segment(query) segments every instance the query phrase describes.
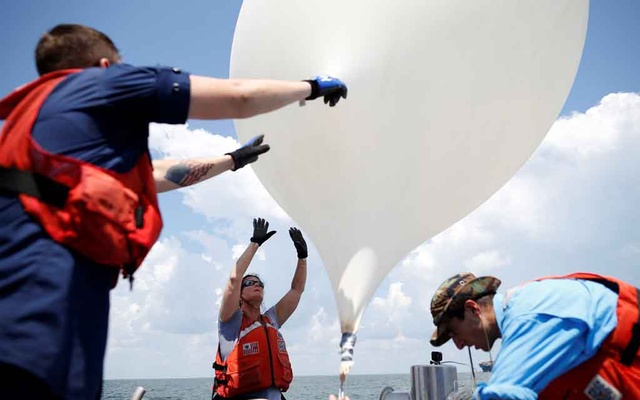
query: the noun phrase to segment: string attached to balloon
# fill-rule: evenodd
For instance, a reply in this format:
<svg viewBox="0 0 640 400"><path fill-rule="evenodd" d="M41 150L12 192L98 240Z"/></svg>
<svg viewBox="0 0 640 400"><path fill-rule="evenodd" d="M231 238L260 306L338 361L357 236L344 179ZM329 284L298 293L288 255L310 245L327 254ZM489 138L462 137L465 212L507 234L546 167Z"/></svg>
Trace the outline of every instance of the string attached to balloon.
<svg viewBox="0 0 640 400"><path fill-rule="evenodd" d="M343 385L344 387L344 383L345 382L341 381L340 386L338 392L338 400L344 400L346 396L344 392Z"/></svg>

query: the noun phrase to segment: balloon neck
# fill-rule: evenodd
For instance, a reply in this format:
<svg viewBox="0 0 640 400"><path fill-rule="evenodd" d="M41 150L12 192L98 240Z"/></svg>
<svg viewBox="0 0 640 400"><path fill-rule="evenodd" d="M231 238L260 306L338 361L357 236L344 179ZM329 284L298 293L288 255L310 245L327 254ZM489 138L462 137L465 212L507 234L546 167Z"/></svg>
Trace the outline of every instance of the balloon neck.
<svg viewBox="0 0 640 400"><path fill-rule="evenodd" d="M357 338L355 333L349 332L343 332L341 337L340 346L343 347L347 346L352 348L355 346L356 340Z"/></svg>
<svg viewBox="0 0 640 400"><path fill-rule="evenodd" d="M343 332L340 343L341 353L341 362L352 363L353 361L354 349L356 342L356 337L355 333L347 332Z"/></svg>

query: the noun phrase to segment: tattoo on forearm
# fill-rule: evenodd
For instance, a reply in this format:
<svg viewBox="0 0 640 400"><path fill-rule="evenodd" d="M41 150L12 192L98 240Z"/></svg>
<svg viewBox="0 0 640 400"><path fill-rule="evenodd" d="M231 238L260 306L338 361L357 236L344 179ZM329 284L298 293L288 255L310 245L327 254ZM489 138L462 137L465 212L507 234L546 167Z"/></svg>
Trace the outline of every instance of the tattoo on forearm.
<svg viewBox="0 0 640 400"><path fill-rule="evenodd" d="M191 161L187 161L174 165L168 169L165 175L165 179L183 187L197 183L210 171L213 166L211 163L200 163Z"/></svg>

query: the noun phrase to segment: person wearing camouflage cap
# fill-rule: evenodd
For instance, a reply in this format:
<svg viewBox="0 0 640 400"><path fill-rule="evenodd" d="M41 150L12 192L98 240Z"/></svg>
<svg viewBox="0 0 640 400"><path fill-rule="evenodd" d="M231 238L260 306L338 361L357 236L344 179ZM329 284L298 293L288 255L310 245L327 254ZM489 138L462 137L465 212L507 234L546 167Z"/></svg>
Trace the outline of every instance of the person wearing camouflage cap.
<svg viewBox="0 0 640 400"><path fill-rule="evenodd" d="M433 334L430 341L433 346L440 346L449 340L451 333L448 327L449 325L450 317L464 309L466 300L472 300L476 301L483 297L495 294L497 289L501 283L499 279L489 276L477 277L471 273L462 273L454 276L444 281L436 291L432 299L431 306L431 312L437 328Z"/></svg>
<svg viewBox="0 0 640 400"><path fill-rule="evenodd" d="M474 395L475 399L611 399L640 399L640 289L615 278L586 273L579 273L558 277L549 277L527 282L504 293L496 293L502 281L492 276L477 277L471 273L460 273L446 280L438 287L431 301L431 312L436 329L430 341L433 346L441 346L451 338L458 349L469 347L490 351L497 339L501 338L501 349L493 365L492 374L488 382L479 383Z"/></svg>

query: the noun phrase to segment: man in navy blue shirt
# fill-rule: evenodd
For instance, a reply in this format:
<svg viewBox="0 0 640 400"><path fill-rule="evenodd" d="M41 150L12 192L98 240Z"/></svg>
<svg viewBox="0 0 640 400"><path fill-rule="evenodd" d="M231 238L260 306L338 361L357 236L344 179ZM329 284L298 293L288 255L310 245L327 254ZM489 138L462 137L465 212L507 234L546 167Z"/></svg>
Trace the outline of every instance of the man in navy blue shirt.
<svg viewBox="0 0 640 400"><path fill-rule="evenodd" d="M83 161L116 173L125 173L133 168L142 156L148 154L148 126L150 122L181 124L190 118L205 119L244 118L276 110L293 102L321 97L332 106L347 95L347 88L340 80L326 77L303 81L220 79L190 75L176 68L137 67L121 63L117 48L106 35L86 26L65 24L57 26L42 36L36 49L36 63L40 76L66 69L82 69L65 77L52 91L41 106L31 132L32 139L45 151ZM0 189L0 373L4 382L0 387L0 398L40 398L95 399L101 396L103 365L108 328L109 294L119 269L100 264L53 240L41 224L25 212L16 193ZM154 175L157 191L165 191L193 184L228 170L236 170L256 159L269 148L259 137L236 151L221 157L195 162L156 162Z"/></svg>

